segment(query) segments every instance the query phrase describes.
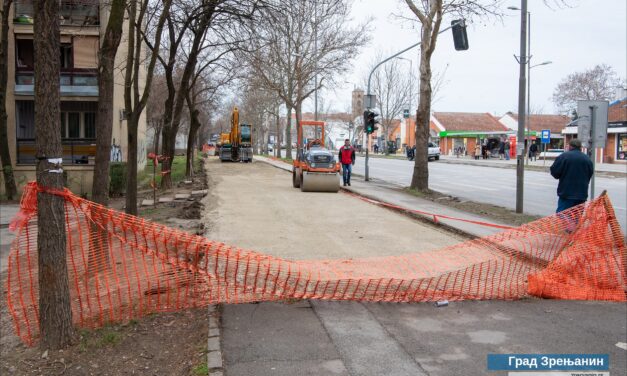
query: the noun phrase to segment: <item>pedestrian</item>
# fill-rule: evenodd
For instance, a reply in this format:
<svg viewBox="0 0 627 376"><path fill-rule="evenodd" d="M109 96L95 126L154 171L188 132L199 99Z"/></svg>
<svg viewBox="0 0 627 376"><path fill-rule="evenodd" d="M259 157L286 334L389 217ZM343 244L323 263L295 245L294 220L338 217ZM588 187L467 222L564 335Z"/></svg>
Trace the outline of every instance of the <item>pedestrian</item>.
<svg viewBox="0 0 627 376"><path fill-rule="evenodd" d="M481 156L482 149L480 144L476 144L475 149L474 158L475 160L479 160L480 154Z"/></svg>
<svg viewBox="0 0 627 376"><path fill-rule="evenodd" d="M488 159L488 147L485 143L483 146L482 144L482 157L484 160Z"/></svg>
<svg viewBox="0 0 627 376"><path fill-rule="evenodd" d="M499 146L499 158L500 160L504 159L505 151L505 143L501 141L500 145Z"/></svg>
<svg viewBox="0 0 627 376"><path fill-rule="evenodd" d="M373 149L374 149L374 153L377 154L378 154L379 147L378 144L374 144Z"/></svg>
<svg viewBox="0 0 627 376"><path fill-rule="evenodd" d="M339 153L338 159L342 165L343 177L343 186L350 186L350 180L352 167L355 163L355 152L354 148L350 144L349 139L346 139L344 145L340 148Z"/></svg>
<svg viewBox="0 0 627 376"><path fill-rule="evenodd" d="M558 200L557 213L565 210L585 202L588 196L588 186L593 173L593 165L591 159L580 150L582 145L580 139L572 139L569 144L570 150L559 155L550 168L550 173L555 179L559 179L557 190Z"/></svg>
<svg viewBox="0 0 627 376"><path fill-rule="evenodd" d="M530 146L529 151L529 158L531 161L535 161L537 157L537 154L538 148L536 143L532 143Z"/></svg>
<svg viewBox="0 0 627 376"><path fill-rule="evenodd" d="M510 144L508 140L507 139L504 143L504 152L505 160L510 160Z"/></svg>

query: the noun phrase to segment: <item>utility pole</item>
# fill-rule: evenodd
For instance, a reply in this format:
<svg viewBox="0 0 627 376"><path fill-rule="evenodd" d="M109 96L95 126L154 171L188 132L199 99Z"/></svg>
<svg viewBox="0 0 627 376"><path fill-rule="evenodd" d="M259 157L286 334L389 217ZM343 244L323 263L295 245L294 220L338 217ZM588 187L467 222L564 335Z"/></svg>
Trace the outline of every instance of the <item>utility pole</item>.
<svg viewBox="0 0 627 376"><path fill-rule="evenodd" d="M523 213L524 188L524 146L525 132L526 110L525 99L526 95L526 76L527 52L526 44L527 40L526 36L527 32L527 0L521 0L521 20L520 43L519 72L518 122L517 143L516 147L517 159L516 200L516 213Z"/></svg>

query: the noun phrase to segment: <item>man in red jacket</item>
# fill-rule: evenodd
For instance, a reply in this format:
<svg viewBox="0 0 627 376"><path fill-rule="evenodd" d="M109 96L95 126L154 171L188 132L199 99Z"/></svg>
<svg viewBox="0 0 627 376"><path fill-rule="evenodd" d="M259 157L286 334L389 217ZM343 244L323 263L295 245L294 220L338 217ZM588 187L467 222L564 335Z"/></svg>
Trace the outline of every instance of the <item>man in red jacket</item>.
<svg viewBox="0 0 627 376"><path fill-rule="evenodd" d="M343 186L350 186L350 178L351 174L352 166L355 162L355 152L354 148L350 144L350 140L345 138L345 144L340 148L339 155L339 160L342 165L343 175Z"/></svg>

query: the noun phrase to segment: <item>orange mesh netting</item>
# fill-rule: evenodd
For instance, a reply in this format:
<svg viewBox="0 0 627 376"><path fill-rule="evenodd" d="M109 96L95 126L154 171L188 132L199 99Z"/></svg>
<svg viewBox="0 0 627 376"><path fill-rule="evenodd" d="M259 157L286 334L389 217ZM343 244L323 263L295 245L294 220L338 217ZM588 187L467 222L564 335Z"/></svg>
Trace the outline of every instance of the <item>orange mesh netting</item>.
<svg viewBox="0 0 627 376"><path fill-rule="evenodd" d="M287 298L401 302L476 299L515 299L531 295L551 298L626 301L626 268L624 239L607 196L603 195L595 200L561 213L532 222L526 225L438 250L392 257L382 257L353 260L291 261L226 245L100 206L66 191L49 193L64 197L66 215L67 257L73 318L79 327L98 327L111 322L121 322L157 311L171 311L217 303L234 303L281 300ZM14 320L16 333L28 344L34 343L38 336L37 225L36 207L37 185L31 183L25 190L21 212L12 224L18 232L9 257L7 284L8 306Z"/></svg>

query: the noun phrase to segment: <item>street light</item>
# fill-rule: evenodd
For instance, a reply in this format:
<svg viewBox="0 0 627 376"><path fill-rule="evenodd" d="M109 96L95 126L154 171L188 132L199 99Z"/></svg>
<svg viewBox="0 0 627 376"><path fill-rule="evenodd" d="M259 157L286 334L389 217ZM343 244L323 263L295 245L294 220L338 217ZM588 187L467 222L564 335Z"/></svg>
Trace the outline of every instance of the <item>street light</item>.
<svg viewBox="0 0 627 376"><path fill-rule="evenodd" d="M516 10L520 10L521 14L520 49L520 56L518 60L520 68L519 73L518 113L517 148L517 168L516 191L516 213L523 213L524 185L524 156L525 150L524 146L525 132L526 108L525 104L526 78L526 67L528 63L527 52L527 18L528 14L527 9L527 0L521 0L521 8L511 7L507 9Z"/></svg>
<svg viewBox="0 0 627 376"><path fill-rule="evenodd" d="M536 67L545 65L552 64L552 61L545 61L535 65L528 64L527 90L527 120L528 118L527 132L525 132L525 140L527 140L528 131L531 127L530 106L530 73L531 69ZM525 153L525 157L528 165L529 159L529 153L526 148ZM528 149L531 146L526 143ZM529 60L531 59L531 55L529 53ZM529 15L530 18L530 12Z"/></svg>

